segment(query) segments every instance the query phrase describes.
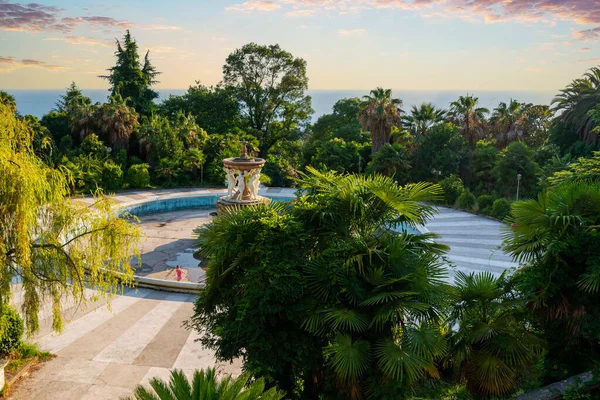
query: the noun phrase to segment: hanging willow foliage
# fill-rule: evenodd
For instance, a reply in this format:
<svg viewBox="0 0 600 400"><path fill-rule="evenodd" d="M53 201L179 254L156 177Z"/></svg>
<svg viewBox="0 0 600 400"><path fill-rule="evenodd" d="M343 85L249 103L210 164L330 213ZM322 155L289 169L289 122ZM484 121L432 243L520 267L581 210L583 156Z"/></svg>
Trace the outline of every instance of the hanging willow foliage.
<svg viewBox="0 0 600 400"><path fill-rule="evenodd" d="M97 289L97 296L109 296L114 294L132 281L133 273L130 262L132 256L139 256L138 244L141 237L141 229L116 213L115 202L100 194L95 197L95 202L91 205L73 201L67 197L69 178L62 171L48 167L33 152L32 146L33 132L25 120L16 114L14 110L0 102L0 307L9 303L13 289L20 284L23 292L22 312L29 333L39 330L38 317L42 304L47 301L51 302L53 314L53 329L60 331L62 327L61 300L68 295L85 300L84 292L86 287Z"/></svg>

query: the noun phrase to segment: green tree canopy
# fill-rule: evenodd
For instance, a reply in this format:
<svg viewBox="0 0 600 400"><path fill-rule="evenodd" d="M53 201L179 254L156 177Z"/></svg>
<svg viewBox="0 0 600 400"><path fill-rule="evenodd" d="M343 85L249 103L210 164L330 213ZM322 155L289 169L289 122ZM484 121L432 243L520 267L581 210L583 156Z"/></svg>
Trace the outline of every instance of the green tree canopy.
<svg viewBox="0 0 600 400"><path fill-rule="evenodd" d="M537 198L513 204L510 220L512 229L506 232L504 248L519 262L525 265L514 276L515 284L526 301L533 326L543 333L548 344L548 352L545 358L546 380L550 382L563 379L591 368L600 357L600 267L598 252L600 248L600 235L597 228L600 223L600 187L597 183L583 182L568 182L541 193Z"/></svg>
<svg viewBox="0 0 600 400"><path fill-rule="evenodd" d="M442 173L442 177L446 177L454 174L459 175L462 164L468 164L471 153L468 143L464 137L459 134L459 127L450 123L443 123L434 126L428 130L428 134L422 138L414 156L412 179L416 181L435 179L432 173L433 169Z"/></svg>
<svg viewBox="0 0 600 400"><path fill-rule="evenodd" d="M553 100L553 111L560 112L559 120L567 126L572 126L580 139L590 145L597 146L600 142L599 135L593 131L598 124L589 113L592 110L600 104L600 67L593 67L580 78L576 79L558 94Z"/></svg>
<svg viewBox="0 0 600 400"><path fill-rule="evenodd" d="M446 248L430 241L431 235L401 234L406 227L424 223L434 210L422 202L437 199L440 194L438 185L421 184L398 187L389 177L322 174L309 167L309 173L301 178L299 184L304 190L292 205L277 203L225 213L198 230L200 247L204 255L211 258L206 287L199 295L192 325L203 334L202 343L215 349L218 358L226 360L242 356L246 370L277 385L292 397L302 388L305 396L341 395L345 398L360 398L366 393L397 395L399 391L409 392L412 383L428 374L438 373L434 361L445 349L439 324L447 288L442 279L445 271L440 257Z"/></svg>
<svg viewBox="0 0 600 400"><path fill-rule="evenodd" d="M516 196L517 185L519 188L521 198L528 196L535 196L539 189L538 184L538 166L533 159L533 151L527 146L520 142L513 142L498 155L494 168L492 172L495 179L498 192L502 195L509 198ZM520 185L518 185L518 177L519 173L521 176Z"/></svg>
<svg viewBox="0 0 600 400"><path fill-rule="evenodd" d="M100 77L109 81L111 88L111 96L118 94L141 115L149 115L155 107L153 100L158 98L158 93L150 87L157 83L156 78L160 73L156 71L155 67L151 64L148 50L145 55L142 64L138 52L138 45L131 35L128 29L122 41L116 40L117 49L115 53L116 61L116 65L108 70L110 74Z"/></svg>
<svg viewBox="0 0 600 400"><path fill-rule="evenodd" d="M263 46L253 43L249 43L238 49L228 56L223 67L223 83L226 90L231 90L239 103L241 111L248 123L251 132L259 139L261 156L265 156L278 142L299 138L307 126L312 109L310 96L305 93L308 87L308 79L306 73L306 62L300 58L294 58L292 54L284 50L278 45Z"/></svg>
<svg viewBox="0 0 600 400"><path fill-rule="evenodd" d="M107 198L99 196L92 206L72 201L66 197L69 192L68 179L62 171L50 168L34 155L32 147L33 132L27 121L17 116L13 110L0 103L0 216L0 269L0 306L5 306L9 301L15 279L23 290L23 300L22 310L28 330L34 333L38 328L38 314L44 301L51 301L53 308L53 328L60 330L62 321L61 312L61 297L68 295L82 297L86 287L100 289L100 293L113 293L124 282L128 282L133 275L129 257L138 253L137 246L141 233L138 227L119 217L112 202Z"/></svg>
<svg viewBox="0 0 600 400"><path fill-rule="evenodd" d="M489 110L483 107L478 107L479 99L473 96L468 95L466 96L460 96L458 100L451 103L449 113L450 120L459 126L461 134L466 138L473 148L475 147L477 142L484 137L485 117Z"/></svg>
<svg viewBox="0 0 600 400"><path fill-rule="evenodd" d="M228 90L219 85L212 87L203 86L198 80L195 85L189 87L186 93L180 96L171 95L159 105L159 113L167 116L170 120L174 120L180 112L193 115L199 127L211 133L226 133L231 131L235 128L244 128L237 100L231 90Z"/></svg>
<svg viewBox="0 0 600 400"><path fill-rule="evenodd" d="M402 110L400 108L402 105L402 100L392 97L392 90L379 87L371 91L369 95L364 96L359 113L359 121L362 127L370 133L372 142L372 153L375 154L384 144L389 143L393 127L400 127Z"/></svg>

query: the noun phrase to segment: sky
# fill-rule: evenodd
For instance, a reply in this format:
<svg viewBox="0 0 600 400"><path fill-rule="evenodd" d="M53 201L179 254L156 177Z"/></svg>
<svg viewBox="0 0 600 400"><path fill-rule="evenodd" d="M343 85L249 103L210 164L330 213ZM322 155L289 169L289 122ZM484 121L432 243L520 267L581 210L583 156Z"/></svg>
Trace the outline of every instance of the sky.
<svg viewBox="0 0 600 400"><path fill-rule="evenodd" d="M207 85L217 84L222 78L222 66L228 54L247 43L275 44L308 62L309 89L370 89L378 86L408 90L523 90L556 91L580 76L589 68L600 64L600 0L238 0L140 0L118 1L52 0L35 3L0 0L0 89L63 89L73 81L81 88L96 89L109 87L107 82L97 77L114 64L115 41L129 29L143 52L150 49L150 59L161 73L157 89L186 88L198 80Z"/></svg>

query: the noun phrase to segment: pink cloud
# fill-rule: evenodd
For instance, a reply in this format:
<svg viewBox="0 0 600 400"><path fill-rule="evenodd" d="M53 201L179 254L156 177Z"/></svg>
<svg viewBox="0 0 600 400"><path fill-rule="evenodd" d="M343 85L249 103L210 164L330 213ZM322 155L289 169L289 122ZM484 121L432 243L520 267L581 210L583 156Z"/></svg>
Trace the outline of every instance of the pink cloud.
<svg viewBox="0 0 600 400"><path fill-rule="evenodd" d="M338 33L342 36L362 36L367 31L364 29L340 29Z"/></svg>
<svg viewBox="0 0 600 400"><path fill-rule="evenodd" d="M228 7L226 7L226 10L231 11L273 11L277 9L281 8L281 5L273 1L263 0L250 0L243 3Z"/></svg>
<svg viewBox="0 0 600 400"><path fill-rule="evenodd" d="M16 3L12 3L7 0L0 0L0 30L13 31L38 32L60 32L66 34L72 32L75 28L83 23L96 27L102 27L117 28L121 29L133 26L130 22L117 20L113 18L101 16L69 17L61 17L60 14L66 10L58 7L41 5L36 3L22 4Z"/></svg>
<svg viewBox="0 0 600 400"><path fill-rule="evenodd" d="M68 67L58 65L49 64L44 61L37 60L33 59L26 59L18 60L13 57L4 57L0 56L0 72L8 72L27 67L49 69L47 70L52 70L71 69Z"/></svg>
<svg viewBox="0 0 600 400"><path fill-rule="evenodd" d="M336 10L341 13L357 12L362 9L396 9L417 11L433 9L438 11L428 12L428 16L437 15L441 12L447 15L470 21L481 21L487 23L512 22L535 23L544 23L554 26L559 22L564 21L580 25L589 25L593 27L574 32L574 37L578 39L591 40L600 38L600 5L598 0L275 0L271 1L251 0L228 8L233 10L248 11L256 10L271 11L287 6L294 9L288 13L299 15L309 15L309 10ZM554 35L555 39L564 35Z"/></svg>

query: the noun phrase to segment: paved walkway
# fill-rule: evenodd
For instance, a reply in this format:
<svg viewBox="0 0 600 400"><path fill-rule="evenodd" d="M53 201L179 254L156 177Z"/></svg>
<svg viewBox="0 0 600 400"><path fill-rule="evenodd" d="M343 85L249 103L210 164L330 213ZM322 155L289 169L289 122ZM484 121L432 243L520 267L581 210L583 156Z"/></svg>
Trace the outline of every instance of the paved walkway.
<svg viewBox="0 0 600 400"><path fill-rule="evenodd" d="M57 355L55 359L50 360L28 378L20 382L9 398L21 400L43 399L78 400L82 399L97 400L107 399L114 400L125 395L130 395L137 384L146 383L154 376L168 379L170 370L174 368L182 369L190 378L195 368L216 367L221 374L240 374L241 363L216 363L214 353L193 341L198 337L196 333L185 329L181 324L193 315L193 295L178 294L142 289L132 290L112 300L109 306L101 301L90 303L94 311L78 310L67 310L66 315L74 315L61 335L45 332L36 339L40 347Z"/></svg>
<svg viewBox="0 0 600 400"><path fill-rule="evenodd" d="M517 264L513 262L511 257L503 252L500 248L502 241L502 231L504 224L493 219L439 206L439 211L426 226L427 229L440 235L439 242L446 244L451 248L447 257L454 265L449 269L450 283L454 280L455 271L459 270L468 273L473 272L488 271L498 276L507 269L518 268Z"/></svg>
<svg viewBox="0 0 600 400"><path fill-rule="evenodd" d="M141 289L132 290L114 299L109 308L104 300L90 301L87 308L80 308L72 301L65 301L65 315L69 321L62 335L51 333L49 318L43 321L41 333L35 339L42 348L56 354L56 358L44 364L42 368L20 383L12 394L10 399L57 399L64 400L95 399L114 399L130 394L135 386L155 376L167 378L171 368L180 368L190 375L194 369L216 366L221 373L239 374L241 367L239 362L232 365L216 363L213 353L196 343L197 334L184 329L181 324L192 316L194 296ZM509 257L496 248L501 244L500 232L502 224L494 220L447 208L440 208L439 212L426 227L431 231L441 235L440 241L452 247L447 259L456 264L456 269L466 271L490 271L498 276L504 269L516 267ZM199 224L209 220L209 210L184 210L143 217L141 223L148 236L143 245L142 263L157 270L168 268L173 263L186 261L178 259L191 244L191 231ZM124 192L115 197L122 206L168 198L223 193L222 190L173 189L174 190ZM268 196L293 197L295 190L274 188L265 191ZM51 308L45 307L42 311L42 318L51 316ZM18 304L21 298L17 289L13 301ZM86 293L89 298L95 293L90 290ZM455 270L450 270L451 281ZM199 275L203 270L195 268Z"/></svg>

